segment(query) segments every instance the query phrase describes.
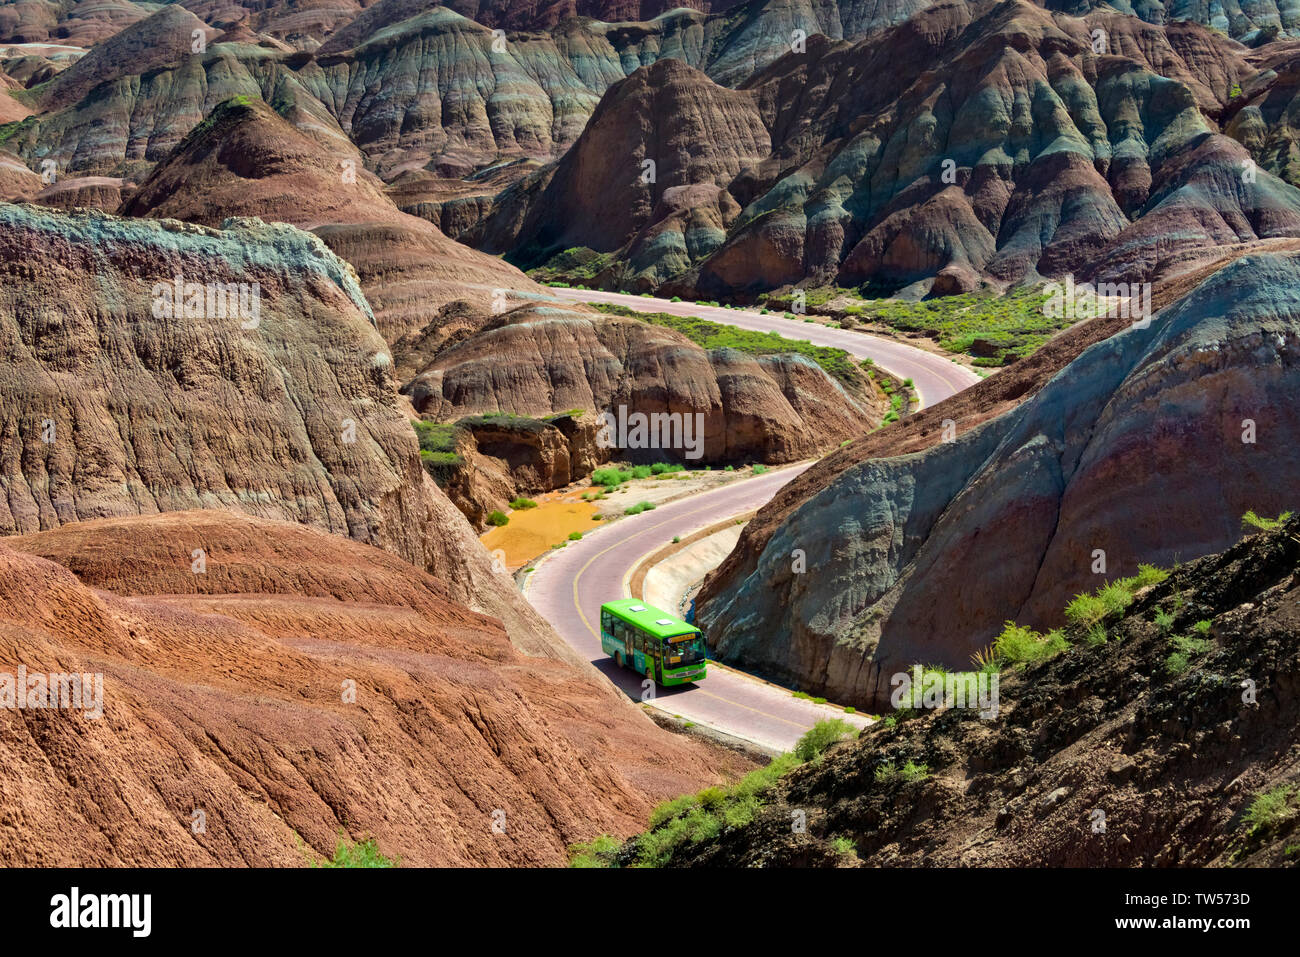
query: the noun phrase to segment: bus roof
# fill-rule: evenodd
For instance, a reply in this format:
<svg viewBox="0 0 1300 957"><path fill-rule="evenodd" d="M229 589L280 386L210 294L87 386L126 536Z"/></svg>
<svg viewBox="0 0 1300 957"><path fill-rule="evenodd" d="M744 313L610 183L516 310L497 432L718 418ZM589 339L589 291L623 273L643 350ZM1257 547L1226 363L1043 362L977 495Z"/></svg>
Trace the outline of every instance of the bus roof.
<svg viewBox="0 0 1300 957"><path fill-rule="evenodd" d="M672 637L690 633L698 633L699 629L682 620L647 603L636 599L621 599L604 603L602 609L654 636L660 638Z"/></svg>

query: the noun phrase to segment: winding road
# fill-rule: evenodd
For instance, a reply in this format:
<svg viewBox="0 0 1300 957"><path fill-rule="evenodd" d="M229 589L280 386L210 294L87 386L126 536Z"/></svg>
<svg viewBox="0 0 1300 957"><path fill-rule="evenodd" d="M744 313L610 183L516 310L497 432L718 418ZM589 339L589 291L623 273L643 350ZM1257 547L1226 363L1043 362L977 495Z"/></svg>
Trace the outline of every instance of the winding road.
<svg viewBox="0 0 1300 957"><path fill-rule="evenodd" d="M902 379L912 378L922 407L936 403L980 380L975 373L945 357L890 339L824 325L786 319L783 314L724 308L627 294L577 289L552 288L546 291L561 300L613 304L644 312L662 312L678 316L702 318L713 322L761 332L773 332L794 340L804 339L816 345L840 348L861 359L869 358L885 370Z"/></svg>
<svg viewBox="0 0 1300 957"><path fill-rule="evenodd" d="M634 699L641 699L643 676L619 667L600 649L599 610L603 602L628 595L625 583L638 562L670 541L758 507L770 500L777 490L810 466L806 463L743 479L604 525L539 562L524 584L526 597L575 649L587 656L600 671ZM654 699L647 702L666 712L778 751L788 750L817 720L836 716L860 725L867 723L862 715L846 715L839 709L794 697L791 691L734 670L711 665L707 679L697 684L653 689ZM690 316L841 348L860 358L869 357L892 374L913 380L925 405L941 400L978 380L974 374L943 357L889 340L811 323L797 325L779 316L629 295L582 290L553 289L558 298L570 301L617 303L641 311L658 311Z"/></svg>

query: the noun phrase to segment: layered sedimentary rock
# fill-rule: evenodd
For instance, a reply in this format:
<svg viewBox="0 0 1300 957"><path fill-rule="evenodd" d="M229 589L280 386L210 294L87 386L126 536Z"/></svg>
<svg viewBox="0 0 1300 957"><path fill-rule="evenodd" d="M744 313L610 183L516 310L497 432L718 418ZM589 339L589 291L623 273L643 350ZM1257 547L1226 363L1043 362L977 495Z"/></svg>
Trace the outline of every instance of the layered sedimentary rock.
<svg viewBox="0 0 1300 957"><path fill-rule="evenodd" d="M568 409L631 414L675 413L702 421L703 432L693 432L691 449L680 440L664 451L640 449L652 461L666 456L708 463L756 460L775 463L795 461L867 430L879 415L868 399L859 401L811 360L799 355L753 356L730 348L707 351L675 331L636 320L557 306L525 306L508 312L483 331L438 351L428 364L416 363L403 390L419 413L442 421L468 414L501 411L537 417Z"/></svg>
<svg viewBox="0 0 1300 957"><path fill-rule="evenodd" d="M477 412L505 411L540 416L573 408L601 411L612 403L637 408L697 408L716 420L709 461L731 461L751 453L766 461L788 461L862 431L874 419L812 364L772 359L744 362L737 356L715 360L678 334L580 309L543 308L532 317L546 316L568 348L552 354L546 368L527 368L546 344L506 340L528 324L493 317L523 300L544 298L544 290L507 264L449 240L431 222L397 211L372 175L354 165L355 181L341 182L338 170L356 154L328 154L258 100L224 102L144 181L122 209L127 214L171 217L215 225L230 217L258 212L265 219L284 219L313 230L339 255L354 265L381 332L394 346L397 372L420 413L444 421ZM632 376L611 389L609 370L582 351L589 343L611 338L620 341L619 369L637 370L645 366L632 352L648 343L671 344L694 376L709 380L708 393L697 394L693 385L673 383L671 370ZM749 409L732 439L721 442L723 412ZM521 475L521 485L539 492ZM787 427L800 434L781 437Z"/></svg>
<svg viewBox="0 0 1300 957"><path fill-rule="evenodd" d="M508 578L496 575L468 525L421 467L415 433L399 408L391 357L351 268L314 237L291 226L239 222L222 231L170 221L124 220L97 213L68 214L31 206L0 206L0 331L4 397L0 431L0 533L28 533L95 518L205 508L229 508L260 517L291 520L386 548L444 580L458 599L506 620L512 638L530 652L572 659L571 652L520 597Z"/></svg>
<svg viewBox="0 0 1300 957"><path fill-rule="evenodd" d="M122 0L76 0L72 2L50 2L46 0L17 0L0 8L0 44L29 44L52 43L88 48L109 38L124 28L149 14L148 5Z"/></svg>
<svg viewBox="0 0 1300 957"><path fill-rule="evenodd" d="M0 200L9 201L23 201L31 198L45 188L40 176L31 170L16 157L11 154L0 152Z"/></svg>
<svg viewBox="0 0 1300 957"><path fill-rule="evenodd" d="M620 287L636 283L638 260L649 260L648 284L655 286L711 252L726 238L726 227L739 211L737 202L716 199L720 190L770 151L771 145L753 93L727 90L679 60L666 59L641 69L609 90L583 133L558 167L545 169L509 190L503 198L500 212L466 239L496 253L514 250L517 257L536 260L569 247L582 246L605 252L619 251L618 258L632 261L607 280ZM693 207L713 205L713 216L689 214ZM685 214L670 228L662 222L679 209Z"/></svg>
<svg viewBox="0 0 1300 957"><path fill-rule="evenodd" d="M889 676L918 662L962 668L995 637L1007 619L1041 629L1058 624L1070 596L1135 571L1139 562L1167 565L1225 548L1239 537L1241 517L1248 509L1270 514L1291 508L1300 490L1297 424L1287 397L1297 387L1300 321L1300 255L1260 253L1238 257L1155 316L1147 328L1111 321L1122 331L1096 342L1023 402L947 442L932 432L931 446L909 454L828 465L796 493L767 507L775 514L750 533L706 587L696 607L721 655L846 701L881 708L889 696ZM790 558L796 548L805 551L807 574L799 573Z"/></svg>
<svg viewBox="0 0 1300 957"><path fill-rule="evenodd" d="M122 207L124 215L173 218L215 226L231 216L256 216L268 221L288 222L313 231L355 268L381 332L391 341L428 324L440 306L455 299L471 302L483 316L513 300L541 294L542 289L511 266L452 241L429 222L397 210L355 149L342 140L329 150L296 128L264 103L254 98L236 98L219 104L153 172Z"/></svg>
<svg viewBox="0 0 1300 957"><path fill-rule="evenodd" d="M516 416L468 417L457 422L454 450L459 462L435 469L436 479L447 495L476 528L486 529L488 515L518 498L553 491L588 477L594 469L611 460L614 451L597 443L599 425L594 415L571 412L542 420Z"/></svg>
<svg viewBox="0 0 1300 957"><path fill-rule="evenodd" d="M383 854L409 865L562 865L568 844L602 833L635 831L655 801L707 784L735 762L660 730L594 672L519 654L498 621L458 605L443 583L385 551L298 525L213 510L84 522L0 541L0 644L5 660L37 673L102 674L101 718L67 710L3 709L0 744L5 811L0 856L8 866L301 866L333 855L337 840L374 840ZM192 550L203 549L206 563L196 573Z"/></svg>
<svg viewBox="0 0 1300 957"><path fill-rule="evenodd" d="M803 282L949 293L1067 274L1144 244L1148 260L1227 243L1298 234L1295 196L1274 178L1287 172L1282 143L1256 136L1258 191L1240 189L1247 151L1212 137L1219 118L1249 91L1261 101L1273 87L1258 69L1264 63L1245 48L1194 24L1159 27L1104 11L1071 18L1022 2L954 3L934 4L898 26L851 44L817 35L731 90L679 62L662 60L609 89L578 142L562 159L504 190L491 211L459 238L531 266L573 247L587 247L611 262L594 276L598 285L710 296L748 294ZM1172 233L1186 239L1169 247L1153 237ZM1150 263L1129 282L1148 278L1158 264ZM602 206L605 216L568 215ZM648 160L656 177L639 176ZM1208 209L1221 223L1205 223Z"/></svg>

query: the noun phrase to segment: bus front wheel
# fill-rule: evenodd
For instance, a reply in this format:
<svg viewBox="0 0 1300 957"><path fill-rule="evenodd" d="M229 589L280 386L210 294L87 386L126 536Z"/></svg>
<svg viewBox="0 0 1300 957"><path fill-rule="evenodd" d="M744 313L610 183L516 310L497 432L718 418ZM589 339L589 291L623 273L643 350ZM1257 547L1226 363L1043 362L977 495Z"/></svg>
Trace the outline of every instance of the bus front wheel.
<svg viewBox="0 0 1300 957"><path fill-rule="evenodd" d="M615 652L613 657L616 664L620 669L624 667L622 655L620 652Z"/></svg>

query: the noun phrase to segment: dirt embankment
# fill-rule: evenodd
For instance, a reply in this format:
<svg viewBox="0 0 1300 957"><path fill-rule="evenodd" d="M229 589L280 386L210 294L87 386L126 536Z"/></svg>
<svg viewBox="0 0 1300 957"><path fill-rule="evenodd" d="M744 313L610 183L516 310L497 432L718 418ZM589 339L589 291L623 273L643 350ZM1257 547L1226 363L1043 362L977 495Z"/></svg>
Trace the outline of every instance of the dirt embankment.
<svg viewBox="0 0 1300 957"><path fill-rule="evenodd" d="M657 801L751 768L742 755L661 730L594 671L519 653L498 621L459 605L441 582L385 551L302 526L211 510L82 522L47 532L0 540L0 658L27 671L103 674L103 717L94 719L72 710L6 708L0 711L0 791L7 795L0 831L0 861L12 866L294 866L334 851L336 840L374 838L383 854L413 865L557 865L566 862L566 845L604 831L633 833Z"/></svg>

